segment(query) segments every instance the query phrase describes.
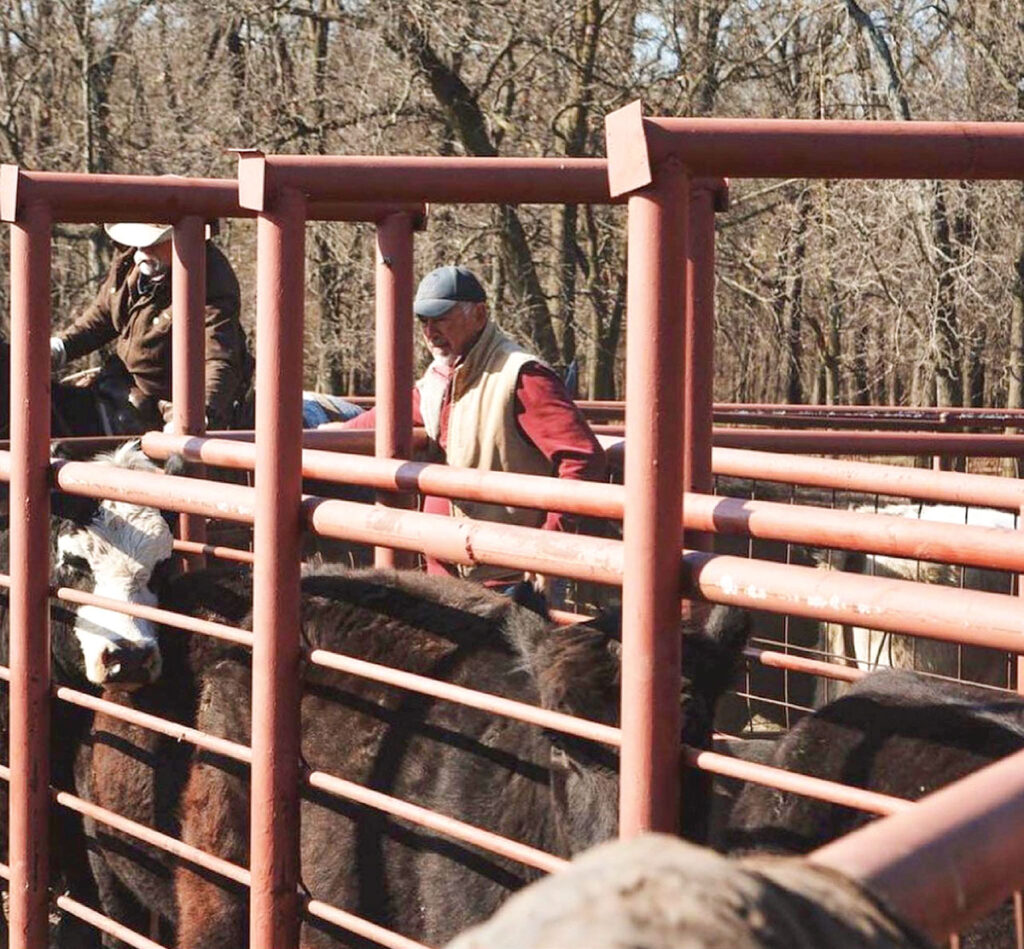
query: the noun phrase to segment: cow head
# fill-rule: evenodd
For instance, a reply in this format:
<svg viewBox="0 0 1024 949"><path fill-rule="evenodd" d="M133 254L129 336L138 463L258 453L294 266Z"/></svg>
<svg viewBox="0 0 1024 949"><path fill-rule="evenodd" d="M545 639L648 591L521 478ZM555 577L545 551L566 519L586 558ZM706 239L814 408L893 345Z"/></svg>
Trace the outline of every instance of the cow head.
<svg viewBox="0 0 1024 949"><path fill-rule="evenodd" d="M117 601L156 606L155 585L163 565L172 555L172 533L158 509L120 501L105 500L100 502L64 498L53 507L61 521L57 536L55 556L56 583ZM81 605L69 614L70 638L55 628L54 650L79 650L86 680L103 688L140 686L155 680L161 672L161 659L156 628L152 622L92 605ZM100 456L97 461L122 467L158 470L141 452L134 442L108 456Z"/></svg>
<svg viewBox="0 0 1024 949"><path fill-rule="evenodd" d="M613 609L588 622L545 630L543 635L515 635L513 641L536 684L543 707L611 725L618 725L621 681L621 616ZM711 749L714 716L719 699L735 679L749 634L750 616L743 608L704 605L682 624L681 702L683 723L681 742L696 748ZM551 731L553 774L558 785L555 792L565 805L558 810L569 852L574 853L614 836L618 822L619 757L615 748ZM710 799L710 782L706 774L687 767L683 773L684 806L680 833L699 842L706 838Z"/></svg>

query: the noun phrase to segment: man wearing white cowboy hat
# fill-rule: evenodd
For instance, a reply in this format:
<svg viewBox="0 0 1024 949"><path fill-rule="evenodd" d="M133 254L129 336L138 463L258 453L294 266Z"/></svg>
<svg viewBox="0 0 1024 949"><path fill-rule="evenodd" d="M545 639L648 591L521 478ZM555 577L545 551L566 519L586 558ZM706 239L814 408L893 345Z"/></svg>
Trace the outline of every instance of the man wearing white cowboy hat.
<svg viewBox="0 0 1024 949"><path fill-rule="evenodd" d="M131 378L128 399L141 415L144 427L159 427L170 421L171 377L171 224L118 223L105 225L106 233L121 247L115 255L109 271L95 299L67 330L51 339L51 360L54 370L113 341L116 355ZM206 409L209 428L228 427L237 403L243 398L251 382L253 364L239 319L240 295L237 278L224 254L207 240L206 247Z"/></svg>

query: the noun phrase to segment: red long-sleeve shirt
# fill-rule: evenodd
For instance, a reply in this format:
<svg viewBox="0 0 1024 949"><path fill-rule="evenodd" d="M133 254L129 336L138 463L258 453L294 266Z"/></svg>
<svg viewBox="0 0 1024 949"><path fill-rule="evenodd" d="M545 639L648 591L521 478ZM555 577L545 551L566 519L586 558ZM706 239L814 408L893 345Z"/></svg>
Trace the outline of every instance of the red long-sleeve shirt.
<svg viewBox="0 0 1024 949"><path fill-rule="evenodd" d="M515 389L515 419L521 434L551 462L553 475L570 480L602 480L606 470L606 458L603 450L559 378L542 363L527 363L520 372ZM423 508L424 512L451 514L449 499L425 495ZM439 444L443 451L446 447L451 400L446 397L442 405L440 417ZM375 427L375 409L371 410L345 423L346 428L368 429ZM564 530L563 514L552 511L547 514L541 529ZM419 391L414 387L412 395L413 425L424 425L419 404ZM428 572L436 572L444 568L428 559Z"/></svg>

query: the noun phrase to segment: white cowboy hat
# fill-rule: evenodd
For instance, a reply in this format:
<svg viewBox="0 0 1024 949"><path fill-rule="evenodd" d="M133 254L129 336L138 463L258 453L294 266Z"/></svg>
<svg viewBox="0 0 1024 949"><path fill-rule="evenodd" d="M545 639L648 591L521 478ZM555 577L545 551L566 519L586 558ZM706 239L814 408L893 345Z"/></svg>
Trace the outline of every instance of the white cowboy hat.
<svg viewBox="0 0 1024 949"><path fill-rule="evenodd" d="M109 237L118 244L128 247L146 248L159 244L170 238L173 231L173 224L130 223L117 223L105 224L104 228ZM211 229L208 223L205 229L205 238L209 239L211 235Z"/></svg>

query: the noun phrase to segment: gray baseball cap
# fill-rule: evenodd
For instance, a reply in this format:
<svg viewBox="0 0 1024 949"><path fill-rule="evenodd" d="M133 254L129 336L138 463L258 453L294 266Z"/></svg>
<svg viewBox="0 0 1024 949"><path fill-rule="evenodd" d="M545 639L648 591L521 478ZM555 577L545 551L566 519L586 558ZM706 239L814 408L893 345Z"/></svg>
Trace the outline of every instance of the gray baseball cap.
<svg viewBox="0 0 1024 949"><path fill-rule="evenodd" d="M416 315L425 318L436 318L444 316L458 302L485 302L486 295L477 277L467 268L448 265L435 269L426 275L420 282L415 296L413 308Z"/></svg>

